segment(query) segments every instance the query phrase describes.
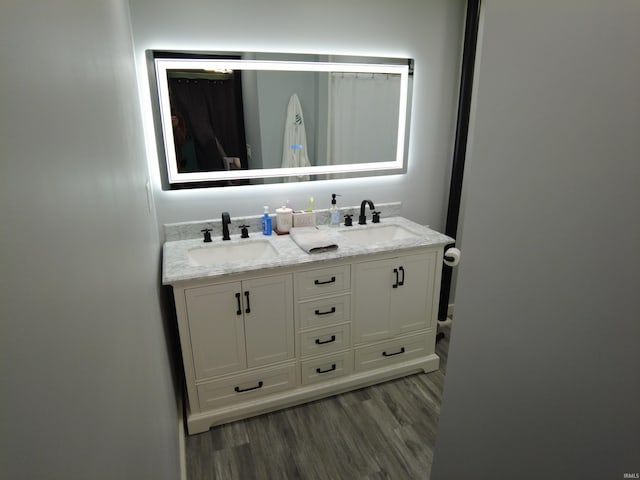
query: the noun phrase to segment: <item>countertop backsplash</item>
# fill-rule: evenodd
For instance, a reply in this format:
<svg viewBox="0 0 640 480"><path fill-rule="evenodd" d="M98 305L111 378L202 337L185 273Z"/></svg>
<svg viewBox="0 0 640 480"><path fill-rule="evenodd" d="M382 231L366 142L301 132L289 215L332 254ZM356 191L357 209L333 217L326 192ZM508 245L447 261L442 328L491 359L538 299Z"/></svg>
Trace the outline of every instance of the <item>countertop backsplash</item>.
<svg viewBox="0 0 640 480"><path fill-rule="evenodd" d="M211 229L211 237L222 236L222 225L221 216L216 219L164 224L165 241L173 241L203 238L202 229ZM261 233L261 221L262 215L258 215L239 217L234 217L233 212L229 212L231 216L231 222L229 226L230 235L240 235L240 225L248 225L249 234L256 233ZM381 212L381 219L399 216L401 212L402 202L390 202L375 205L375 210ZM344 222L344 215L353 214L353 224L357 224L360 213L360 206L340 207L341 226ZM330 214L328 209L314 209L317 225L328 225L330 221ZM372 211L367 207L365 212L369 223L371 221ZM276 215L273 211L271 215L274 229L276 225Z"/></svg>

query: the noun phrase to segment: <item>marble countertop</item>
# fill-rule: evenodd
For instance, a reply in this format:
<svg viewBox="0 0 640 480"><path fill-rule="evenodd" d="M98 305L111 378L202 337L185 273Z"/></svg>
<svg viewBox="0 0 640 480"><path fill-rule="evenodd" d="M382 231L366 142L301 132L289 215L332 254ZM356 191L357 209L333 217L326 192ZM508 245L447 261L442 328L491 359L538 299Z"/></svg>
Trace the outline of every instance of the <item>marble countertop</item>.
<svg viewBox="0 0 640 480"><path fill-rule="evenodd" d="M171 240L164 243L163 250L162 283L166 285L173 285L182 282L200 279L215 279L224 276L253 271L283 268L299 265L320 263L333 260L344 259L377 253L394 252L412 248L430 246L436 247L455 242L452 238L400 216L383 218L379 224L356 225L349 227L332 227L320 224L317 228L328 235L339 247L335 250L319 253L307 253L298 246L289 235L278 235L264 236L258 232L251 233L249 239L241 239L239 234L231 234L231 240L223 242L220 236L214 236L211 243L204 243L202 239ZM239 243L244 244L267 240L278 251L276 256L246 260L233 261L208 265L196 265L189 261L189 250L196 247L209 246L215 247L218 243L228 245ZM397 225L416 235L398 240L373 243L363 243L353 241L340 234L340 231L376 228L387 225Z"/></svg>

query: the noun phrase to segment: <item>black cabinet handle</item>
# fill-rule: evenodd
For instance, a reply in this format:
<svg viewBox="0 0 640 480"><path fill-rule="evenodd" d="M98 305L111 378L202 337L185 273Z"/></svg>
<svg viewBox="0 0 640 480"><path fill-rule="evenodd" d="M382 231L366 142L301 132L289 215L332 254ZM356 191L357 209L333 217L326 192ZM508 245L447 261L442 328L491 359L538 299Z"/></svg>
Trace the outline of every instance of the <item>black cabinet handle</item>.
<svg viewBox="0 0 640 480"><path fill-rule="evenodd" d="M249 297L250 293L249 291L245 291L244 294L246 298L246 306L245 313L247 313L247 314L251 312L250 305L250 301Z"/></svg>
<svg viewBox="0 0 640 480"><path fill-rule="evenodd" d="M331 368L324 370L322 370L319 368L316 369L316 373L321 374L331 372L336 370L336 364L332 364Z"/></svg>
<svg viewBox="0 0 640 480"><path fill-rule="evenodd" d="M237 312L236 312L238 316L241 315L242 315L241 298L241 294L239 292L235 294L235 295L237 302Z"/></svg>
<svg viewBox="0 0 640 480"><path fill-rule="evenodd" d="M234 392L241 393L246 392L258 389L263 387L263 382L261 381L259 381L257 386L253 387L251 387L244 389L239 388L241 387L236 386L234 390L236 391Z"/></svg>
<svg viewBox="0 0 640 480"><path fill-rule="evenodd" d="M393 353L388 353L385 351L382 352L382 355L386 357L389 357L401 354L405 352L405 348L403 347L401 347L400 351Z"/></svg>
<svg viewBox="0 0 640 480"><path fill-rule="evenodd" d="M394 272L396 277L395 282L392 287L393 288L397 288L399 284L399 280L398 269L396 268L394 268L393 271Z"/></svg>
<svg viewBox="0 0 640 480"><path fill-rule="evenodd" d="M403 267L401 266L400 265L399 270L402 274L402 278L397 285L402 286L404 285L405 276L405 272Z"/></svg>
<svg viewBox="0 0 640 480"><path fill-rule="evenodd" d="M315 315L319 315L318 316L322 315L326 315L331 314L336 312L336 307L332 307L331 310L323 312L319 311L320 310L315 310Z"/></svg>
<svg viewBox="0 0 640 480"><path fill-rule="evenodd" d="M336 277L332 275L331 280L327 281L322 281L322 282L316 279L315 282L314 280L315 285L321 285L333 283L336 281Z"/></svg>
<svg viewBox="0 0 640 480"><path fill-rule="evenodd" d="M319 340L321 339L316 339L315 342L317 345L321 345L331 343L336 341L336 336L334 335L332 335L330 340L322 341Z"/></svg>

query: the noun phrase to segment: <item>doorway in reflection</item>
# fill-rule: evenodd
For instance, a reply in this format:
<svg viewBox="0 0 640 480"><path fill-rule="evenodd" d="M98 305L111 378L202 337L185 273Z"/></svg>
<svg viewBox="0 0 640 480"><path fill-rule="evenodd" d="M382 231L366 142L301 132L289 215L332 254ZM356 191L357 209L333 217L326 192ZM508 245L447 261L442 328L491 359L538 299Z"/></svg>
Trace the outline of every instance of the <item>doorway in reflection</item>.
<svg viewBox="0 0 640 480"><path fill-rule="evenodd" d="M211 72L191 70L169 72L168 77L169 94L176 160L179 173L241 169L247 169L246 141L242 105L241 71L223 72Z"/></svg>

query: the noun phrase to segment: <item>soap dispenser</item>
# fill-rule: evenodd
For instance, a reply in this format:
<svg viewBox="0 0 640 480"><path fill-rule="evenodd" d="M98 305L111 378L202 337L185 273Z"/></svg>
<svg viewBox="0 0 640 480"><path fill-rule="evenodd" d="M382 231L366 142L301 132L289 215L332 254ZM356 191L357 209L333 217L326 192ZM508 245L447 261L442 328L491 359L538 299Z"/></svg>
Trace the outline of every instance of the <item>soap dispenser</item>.
<svg viewBox="0 0 640 480"><path fill-rule="evenodd" d="M269 212L269 208L268 206L264 206L264 213L262 219L262 231L263 235L267 235L268 236L272 234L272 221Z"/></svg>
<svg viewBox="0 0 640 480"><path fill-rule="evenodd" d="M340 196L338 195L334 193L335 194L332 194L331 206L329 210L330 216L330 225L333 226L338 226L340 223L340 214L339 210L337 206L336 196Z"/></svg>

